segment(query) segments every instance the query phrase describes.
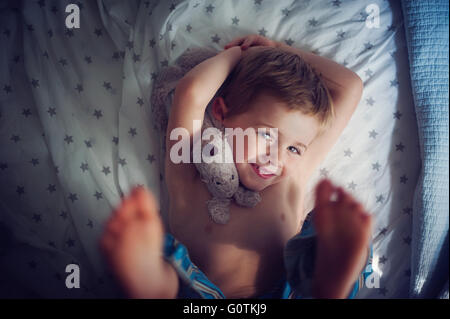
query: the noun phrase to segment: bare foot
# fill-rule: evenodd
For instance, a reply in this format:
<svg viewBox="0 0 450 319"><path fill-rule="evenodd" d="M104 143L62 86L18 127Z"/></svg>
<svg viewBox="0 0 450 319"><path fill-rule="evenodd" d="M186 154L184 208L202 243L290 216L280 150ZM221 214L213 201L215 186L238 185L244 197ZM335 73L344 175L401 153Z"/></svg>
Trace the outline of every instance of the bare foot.
<svg viewBox="0 0 450 319"><path fill-rule="evenodd" d="M368 247L371 234L371 217L357 201L340 187L333 186L329 180L322 180L316 188L316 201L314 223L317 234L317 252L313 285L313 293L316 298L346 298L349 294L353 285L362 271L368 256ZM329 200L334 192L338 196L334 201Z"/></svg>
<svg viewBox="0 0 450 319"><path fill-rule="evenodd" d="M135 298L175 298L178 288L178 280L174 269L162 258L163 232L163 227L155 200L151 194L142 187L138 187L133 189L129 197L123 199L121 204L114 212L107 224L101 242L101 247L104 252L120 282L130 297Z"/></svg>

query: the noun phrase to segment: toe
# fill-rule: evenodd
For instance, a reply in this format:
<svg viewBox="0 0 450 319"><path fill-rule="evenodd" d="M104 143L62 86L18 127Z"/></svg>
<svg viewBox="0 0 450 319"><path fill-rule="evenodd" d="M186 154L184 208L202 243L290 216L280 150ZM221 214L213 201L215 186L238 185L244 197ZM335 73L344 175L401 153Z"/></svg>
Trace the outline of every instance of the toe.
<svg viewBox="0 0 450 319"><path fill-rule="evenodd" d="M129 197L124 198L121 203L119 208L117 210L115 215L121 222L125 223L136 217L136 204L135 199L131 196L127 196Z"/></svg>
<svg viewBox="0 0 450 319"><path fill-rule="evenodd" d="M333 194L334 190L334 188L330 181L326 179L325 179L320 182L316 188L316 206L321 206L329 202L332 194Z"/></svg>
<svg viewBox="0 0 450 319"><path fill-rule="evenodd" d="M138 217L146 219L150 219L159 218L158 207L157 203L153 194L142 187L137 187L133 193L134 198L135 197L138 209L137 208Z"/></svg>
<svg viewBox="0 0 450 319"><path fill-rule="evenodd" d="M114 247L115 238L114 240L114 238L111 234L107 232L102 237L100 241L100 247L103 252L108 253L112 251Z"/></svg>

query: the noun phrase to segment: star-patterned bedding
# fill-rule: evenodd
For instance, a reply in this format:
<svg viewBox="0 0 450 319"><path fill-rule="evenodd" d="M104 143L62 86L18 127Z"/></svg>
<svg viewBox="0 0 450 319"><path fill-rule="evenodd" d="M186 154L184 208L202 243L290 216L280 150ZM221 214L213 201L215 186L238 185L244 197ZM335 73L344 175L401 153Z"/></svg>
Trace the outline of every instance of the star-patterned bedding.
<svg viewBox="0 0 450 319"><path fill-rule="evenodd" d="M40 1L5 2L0 5L0 86L0 269L0 295L52 297L112 297L121 295L98 250L98 241L104 224L123 195L135 184L147 185L160 199L161 213L165 218L167 203L162 166L161 141L149 103L153 83L160 71L171 64L190 46L202 46L218 50L235 37L255 33L326 56L352 69L363 79L365 87L362 99L348 126L310 183L310 188L324 175L355 195L375 217L373 233L374 267L380 278L379 288L363 288L357 297L364 298L407 297L409 285L412 199L420 168L417 127L412 98L401 8L395 1L279 1L259 0L237 1L117 1L111 0L77 1L81 18L80 29L66 29L64 22L66 17L65 8L71 1ZM68 289L65 284L67 264L79 264L81 289ZM366 21L371 15L364 9L370 4L377 4L380 15L380 28L367 28ZM312 209L312 196L307 206Z"/></svg>

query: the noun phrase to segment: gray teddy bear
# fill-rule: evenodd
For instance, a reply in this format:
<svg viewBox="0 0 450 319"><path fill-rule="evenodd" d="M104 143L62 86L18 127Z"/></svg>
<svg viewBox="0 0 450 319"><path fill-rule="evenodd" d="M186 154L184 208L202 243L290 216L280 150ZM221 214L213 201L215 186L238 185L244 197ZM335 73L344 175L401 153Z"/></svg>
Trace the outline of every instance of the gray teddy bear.
<svg viewBox="0 0 450 319"><path fill-rule="evenodd" d="M240 184L236 166L233 161L223 163L222 159L233 159L232 150L225 137L223 128L220 122L216 121L211 114L211 105L207 106L202 127L202 131L208 129L209 135L213 137L211 141L205 141L201 140L201 147L203 160L195 165L200 174L202 180L206 185L213 198L206 202L210 218L216 223L221 224L226 224L230 218L230 204L233 199L237 205L248 207L253 207L261 201L261 197L259 193L247 189ZM155 81L153 88L151 99L151 105L152 111L155 121L155 128L159 129L164 135L167 127L168 115L168 107L171 106L172 97L177 83L186 73L196 65L218 53L208 49L200 48L189 48L178 58L173 66L163 69Z"/></svg>

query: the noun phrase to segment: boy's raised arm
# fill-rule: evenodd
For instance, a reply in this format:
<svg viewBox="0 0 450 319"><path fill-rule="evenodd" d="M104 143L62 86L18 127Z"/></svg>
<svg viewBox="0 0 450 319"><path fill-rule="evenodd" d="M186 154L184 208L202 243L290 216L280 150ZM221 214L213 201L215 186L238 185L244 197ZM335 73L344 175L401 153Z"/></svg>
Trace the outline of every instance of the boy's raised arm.
<svg viewBox="0 0 450 319"><path fill-rule="evenodd" d="M174 99L169 119L167 137L173 128L181 127L187 129L192 137L193 135L193 120L198 120L203 121L204 113L209 102L214 96L229 74L241 58L241 51L240 47L234 47L216 54L217 55L202 62L189 71L179 82L176 87ZM177 141L168 141L169 146Z"/></svg>
<svg viewBox="0 0 450 319"><path fill-rule="evenodd" d="M288 51L298 55L304 60L312 66L319 75L330 93L333 104L334 112L334 117L330 126L322 134L317 136L309 146L303 157L304 165L303 175L307 181L314 171L324 159L335 143L351 118L361 98L363 90L363 83L357 74L345 67L331 60L297 48L292 47L277 41L277 47Z"/></svg>
<svg viewBox="0 0 450 319"><path fill-rule="evenodd" d="M184 162L174 162L170 156L172 146L176 143L180 142L180 131L184 132L181 138L181 144L189 143L189 145L193 145L193 139L194 135L201 132L194 132L193 121L198 119L200 124L198 128L200 131L206 108L209 102L226 79L241 57L241 49L237 47L223 51L199 64L189 71L177 84L168 122L166 138L166 152L165 167L167 186L175 192L180 187L185 190L190 188L185 184L194 181L197 173L193 164ZM189 139L184 139L187 130Z"/></svg>

